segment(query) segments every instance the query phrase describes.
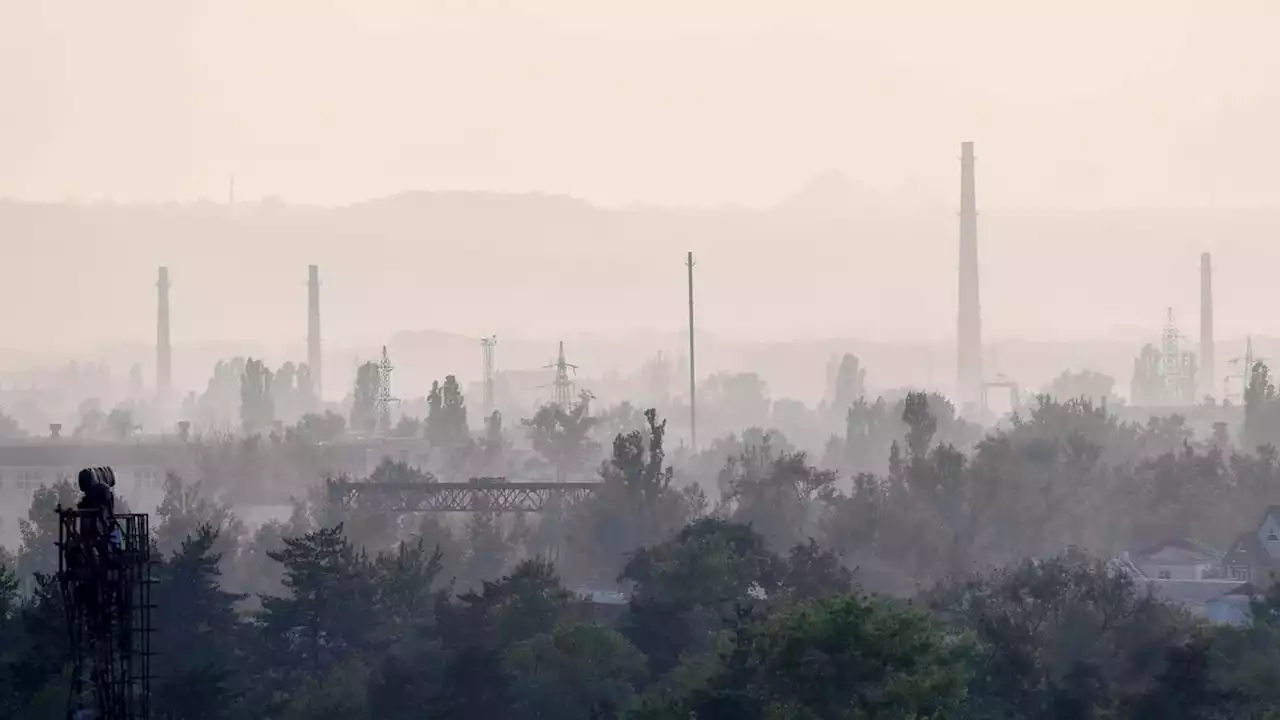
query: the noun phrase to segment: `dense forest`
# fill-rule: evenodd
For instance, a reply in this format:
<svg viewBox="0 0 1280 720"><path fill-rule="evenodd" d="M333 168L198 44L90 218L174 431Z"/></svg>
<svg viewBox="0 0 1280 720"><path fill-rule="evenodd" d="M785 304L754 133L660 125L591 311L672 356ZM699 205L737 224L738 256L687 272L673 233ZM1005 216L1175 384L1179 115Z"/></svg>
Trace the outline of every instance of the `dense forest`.
<svg viewBox="0 0 1280 720"><path fill-rule="evenodd" d="M668 461L663 422L655 411L547 407L522 424L531 445L556 476L577 476L595 459L590 426L608 424L616 431L594 475L600 484L589 498L533 516L479 512L456 516L399 513L378 500L337 504L319 483L295 500L291 518L250 529L219 498L252 473L248 457L307 447L320 423L305 418L278 438L245 438L213 452L197 478L168 477L156 520L155 717L177 720L252 718L1266 718L1280 715L1280 591L1260 588L1247 626L1212 626L1154 597L1106 560L1124 549L1182 536L1225 545L1280 499L1280 462L1275 449L1280 401L1261 363L1250 385L1242 449L1224 432L1198 439L1175 417L1129 426L1085 399L1061 402L1048 397L986 436L959 420L944 399L916 392L894 403L855 400L847 409L845 435L832 438L818 462L759 428L718 440L700 454ZM55 570L56 504L73 504L76 491L64 482L35 492L17 551L0 556L0 718L61 718L68 698L68 641ZM479 438L468 437L456 388L440 387L417 433L452 451L441 456L464 472L501 466L510 448L497 417ZM388 460L367 480L434 483L435 476ZM715 462L712 487L701 480Z"/></svg>

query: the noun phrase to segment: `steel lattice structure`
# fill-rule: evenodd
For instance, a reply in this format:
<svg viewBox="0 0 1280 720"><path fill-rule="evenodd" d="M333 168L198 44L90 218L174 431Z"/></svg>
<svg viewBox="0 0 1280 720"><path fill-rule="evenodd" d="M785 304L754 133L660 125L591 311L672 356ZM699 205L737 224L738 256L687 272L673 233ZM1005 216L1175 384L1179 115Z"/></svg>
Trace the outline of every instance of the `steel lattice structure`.
<svg viewBox="0 0 1280 720"><path fill-rule="evenodd" d="M147 514L113 514L106 508L66 509L59 506L59 579L72 644L73 664L69 717L99 720L148 720L150 716L151 648L152 564Z"/></svg>
<svg viewBox="0 0 1280 720"><path fill-rule="evenodd" d="M327 485L331 500L340 508L373 507L385 512L537 512L566 507L592 495L601 485L596 482L533 482L509 481L504 478L477 478L467 482L433 482L407 483L353 482L331 479Z"/></svg>

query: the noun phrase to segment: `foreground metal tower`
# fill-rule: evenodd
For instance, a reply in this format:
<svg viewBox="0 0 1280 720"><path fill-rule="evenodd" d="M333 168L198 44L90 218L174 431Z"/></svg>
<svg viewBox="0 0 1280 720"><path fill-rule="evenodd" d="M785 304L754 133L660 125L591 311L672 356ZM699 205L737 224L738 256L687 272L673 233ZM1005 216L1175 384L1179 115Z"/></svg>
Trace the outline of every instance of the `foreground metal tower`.
<svg viewBox="0 0 1280 720"><path fill-rule="evenodd" d="M167 267L160 267L158 272L157 293L157 328L156 351L156 386L157 396L163 400L170 396L172 388L172 354L170 332L169 274Z"/></svg>
<svg viewBox="0 0 1280 720"><path fill-rule="evenodd" d="M321 338L319 274L317 265L309 265L308 293L308 323L307 346L307 362L316 398L323 398Z"/></svg>
<svg viewBox="0 0 1280 720"><path fill-rule="evenodd" d="M981 402L982 388L984 377L983 372L977 236L974 143L965 141L962 145L961 201L959 257L957 337L958 346L957 392L962 410L966 407L975 408Z"/></svg>
<svg viewBox="0 0 1280 720"><path fill-rule="evenodd" d="M1211 258L1209 253L1202 253L1200 264L1200 273L1201 285L1199 358L1200 386L1200 397L1214 396L1216 380L1214 341Z"/></svg>
<svg viewBox="0 0 1280 720"><path fill-rule="evenodd" d="M114 473L108 468L91 468L80 472L80 487L84 494L74 510L58 506L59 530L59 566L57 574L72 645L72 668L68 715L73 720L148 720L150 716L152 583L149 528L147 514L115 514L113 497Z"/></svg>
<svg viewBox="0 0 1280 720"><path fill-rule="evenodd" d="M483 361L483 410L485 419L491 417L495 409L495 350L497 343L496 336L481 338Z"/></svg>
<svg viewBox="0 0 1280 720"><path fill-rule="evenodd" d="M391 406L396 400L391 393L392 372L394 368L389 358L386 346L383 345L381 359L378 365L379 373L378 394L376 402L378 432L385 434L391 432Z"/></svg>

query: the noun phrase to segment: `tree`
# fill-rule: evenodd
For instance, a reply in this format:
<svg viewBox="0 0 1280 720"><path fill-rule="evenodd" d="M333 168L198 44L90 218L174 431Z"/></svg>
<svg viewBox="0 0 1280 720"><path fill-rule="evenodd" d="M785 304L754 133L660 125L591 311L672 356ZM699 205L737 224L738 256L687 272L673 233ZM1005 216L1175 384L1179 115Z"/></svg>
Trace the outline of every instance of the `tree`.
<svg viewBox="0 0 1280 720"><path fill-rule="evenodd" d="M785 453L775 458L767 440L764 445L748 449L739 457L728 460L722 475L722 486L728 489L726 500L735 521L750 525L763 535L774 549L782 551L808 538L815 532L814 511L818 498L829 493L836 479L836 473L808 466L805 453Z"/></svg>
<svg viewBox="0 0 1280 720"><path fill-rule="evenodd" d="M977 645L969 690L977 717L1098 717L1114 710L1120 698L1137 696L1163 665L1167 646L1185 640L1191 623L1171 607L1148 595L1136 593L1132 580L1102 563L1075 552L1042 561L1025 560L1015 566L966 580L940 584L927 594L926 603L955 629L972 635Z"/></svg>
<svg viewBox="0 0 1280 720"><path fill-rule="evenodd" d="M208 720L233 717L234 703L240 697L239 686L249 679L237 672L236 656L243 629L235 605L247 596L227 592L221 589L219 565L223 557L213 550L218 543L218 532L212 525L204 525L182 540L181 544L163 564L158 574L155 623L157 628L156 650L166 661L158 666L161 671L157 685L157 697L162 715L170 717L197 718Z"/></svg>
<svg viewBox="0 0 1280 720"><path fill-rule="evenodd" d="M287 666L297 666L313 678L321 678L344 658L361 651L369 635L374 618L370 608L373 592L370 580L371 572L367 558L357 552L343 536L342 525L313 531L299 538L284 538L284 550L266 552L270 558L283 566L283 584L288 597L262 597L263 614L260 621L277 658ZM296 658L297 662L288 662L287 658Z"/></svg>
<svg viewBox="0 0 1280 720"><path fill-rule="evenodd" d="M722 659L703 686L666 700L666 711L654 717L738 718L749 720L776 718L940 718L959 717L965 705L967 647L944 636L924 613L849 594L825 600L801 602L762 619L737 624L732 650Z"/></svg>
<svg viewBox="0 0 1280 720"><path fill-rule="evenodd" d="M377 430L377 407L380 382L380 371L378 363L370 361L363 364L357 370L353 395L353 401L350 414L350 425L353 430L363 433L370 434Z"/></svg>
<svg viewBox="0 0 1280 720"><path fill-rule="evenodd" d="M27 518L19 521L21 540L17 563L18 577L25 582L36 573L51 575L56 571L58 552L56 544L59 538L59 519L55 512L56 507L74 508L80 493L69 481L63 480L51 486L39 487L33 494Z"/></svg>
<svg viewBox="0 0 1280 720"><path fill-rule="evenodd" d="M465 400L455 376L447 375L443 385L433 382L428 398L429 412L426 422L427 439L437 448L454 449L465 443L469 436L466 413Z"/></svg>
<svg viewBox="0 0 1280 720"><path fill-rule="evenodd" d="M215 538L219 540L218 547L212 549L220 556L233 551L245 529L243 525L228 506L204 496L202 480L189 485L177 473L166 473L164 484L164 496L156 511L157 523L155 543L159 552L166 555L180 551L189 538L202 538L202 528L209 527Z"/></svg>
<svg viewBox="0 0 1280 720"><path fill-rule="evenodd" d="M319 412L320 400L317 394L314 380L311 369L307 364L303 363L297 366L295 382L296 388L297 411L303 415Z"/></svg>
<svg viewBox="0 0 1280 720"><path fill-rule="evenodd" d="M105 419L105 429L111 438L117 440L126 440L141 428L135 422L132 408L125 406L120 406L113 409Z"/></svg>
<svg viewBox="0 0 1280 720"><path fill-rule="evenodd" d="M837 422L853 404L864 397L866 390L865 384L866 372L856 355L845 353L840 359L838 365L828 366L827 391L825 395L826 414Z"/></svg>
<svg viewBox="0 0 1280 720"><path fill-rule="evenodd" d="M275 406L272 391L272 372L259 360L249 358L246 362L241 378L240 393L240 414L243 431L249 436L271 428L275 420Z"/></svg>
<svg viewBox="0 0 1280 720"><path fill-rule="evenodd" d="M543 405L533 417L524 421L534 449L554 467L556 482L562 482L575 473L581 471L598 446L589 436L590 430L596 423L596 419L587 414L587 405L583 403L569 409L562 408L555 404Z"/></svg>
<svg viewBox="0 0 1280 720"><path fill-rule="evenodd" d="M617 576L628 553L638 547L658 542L676 532L695 515L701 491L695 485L683 492L672 487L674 471L666 462L664 444L666 421L658 422L656 411L646 410L646 429L616 436L611 457L600 469L602 484L593 497L574 508L569 519L569 541L574 560L569 565L595 583L608 582Z"/></svg>
<svg viewBox="0 0 1280 720"><path fill-rule="evenodd" d="M1046 386L1043 392L1050 397L1060 401L1075 400L1088 400L1096 406L1101 407L1115 400L1113 392L1116 379L1101 373L1086 369L1077 372L1065 370Z"/></svg>
<svg viewBox="0 0 1280 720"><path fill-rule="evenodd" d="M342 416L326 409L323 415L312 413L304 414L298 421L296 425L286 431L286 437L291 437L308 444L330 444L336 442L343 435L346 425L346 419Z"/></svg>
<svg viewBox="0 0 1280 720"><path fill-rule="evenodd" d="M740 606L750 606L779 593L786 569L781 560L767 549L763 538L747 526L716 519L700 519L688 525L671 540L635 551L625 566L619 579L631 587L631 602L622 627L624 634L647 655L653 674L660 675L675 667L682 654L711 652L716 635Z"/></svg>
<svg viewBox="0 0 1280 720"><path fill-rule="evenodd" d="M450 603L441 598L436 609L446 661L442 686L449 690L441 699L438 716L448 718L505 717L514 703L509 676L502 660L509 648L571 620L581 618L581 607L561 585L553 567L543 560L525 560L507 576L495 581L484 581L480 590L466 593Z"/></svg>
<svg viewBox="0 0 1280 720"><path fill-rule="evenodd" d="M515 644L503 653L503 667L512 679L513 711L510 716L518 719L555 718L559 720L593 720L620 716L622 710L627 707L648 675L644 656L616 630L593 623L574 623L555 628Z"/></svg>
<svg viewBox="0 0 1280 720"><path fill-rule="evenodd" d="M0 410L0 439L16 439L24 437L26 434L16 420L2 410Z"/></svg>

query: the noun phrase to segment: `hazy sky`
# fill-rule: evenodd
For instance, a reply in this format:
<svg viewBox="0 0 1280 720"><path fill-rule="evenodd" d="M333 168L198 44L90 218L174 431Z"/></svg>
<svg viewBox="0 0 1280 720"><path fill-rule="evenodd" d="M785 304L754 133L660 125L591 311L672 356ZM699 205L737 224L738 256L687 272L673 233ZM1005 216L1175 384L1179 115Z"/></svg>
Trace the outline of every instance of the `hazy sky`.
<svg viewBox="0 0 1280 720"><path fill-rule="evenodd" d="M32 199L223 199L234 173L241 198L277 194L289 200L340 204L412 188L564 191L602 203L770 204L825 167L838 167L872 189L890 190L906 182L924 199L953 199L958 141L977 141L985 206L1270 205L1280 192L1280 44L1274 43L1280 5L1271 0L1125 0L914 2L693 0L500 2L492 0L121 0L0 0L0 195Z"/></svg>

